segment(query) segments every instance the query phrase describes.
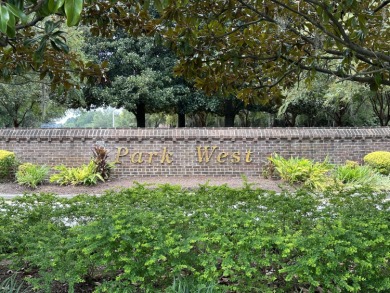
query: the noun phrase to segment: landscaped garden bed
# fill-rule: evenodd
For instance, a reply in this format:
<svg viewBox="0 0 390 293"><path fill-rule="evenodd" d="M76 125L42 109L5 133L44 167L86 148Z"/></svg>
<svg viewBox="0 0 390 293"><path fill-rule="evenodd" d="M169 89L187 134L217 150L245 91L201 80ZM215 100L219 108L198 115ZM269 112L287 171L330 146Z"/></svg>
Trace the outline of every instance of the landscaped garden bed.
<svg viewBox="0 0 390 293"><path fill-rule="evenodd" d="M168 186L152 189L140 185L134 188L98 196L81 195L70 199L60 198L50 194L28 195L0 204L1 258L8 268L29 277L25 281L44 292L55 292L50 288L63 288L64 292L197 292L302 292L306 290L321 292L385 292L390 290L390 274L389 261L390 241L389 216L390 202L386 200L387 195L364 189L315 193L304 191L276 193L249 187L234 189L225 186L211 187L206 185L194 190ZM84 284L90 291L80 291L80 284Z"/></svg>

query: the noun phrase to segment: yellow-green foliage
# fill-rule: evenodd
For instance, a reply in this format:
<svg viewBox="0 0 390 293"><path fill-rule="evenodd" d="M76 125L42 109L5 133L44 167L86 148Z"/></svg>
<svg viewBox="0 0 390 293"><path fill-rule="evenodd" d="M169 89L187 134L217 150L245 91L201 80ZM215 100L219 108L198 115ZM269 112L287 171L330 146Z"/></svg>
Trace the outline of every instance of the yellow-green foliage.
<svg viewBox="0 0 390 293"><path fill-rule="evenodd" d="M98 183L99 180L104 182L104 178L97 171L97 166L95 162L91 160L88 165L83 164L82 166L73 168L67 167L63 165L55 166L53 170L59 171L58 173L54 174L50 177L50 182L55 183L62 185L94 185Z"/></svg>
<svg viewBox="0 0 390 293"><path fill-rule="evenodd" d="M3 178L9 177L10 174L15 163L15 154L12 152L4 150L0 150L0 179Z"/></svg>
<svg viewBox="0 0 390 293"><path fill-rule="evenodd" d="M0 150L0 160L2 160L9 157L13 157L14 159L15 155L13 152L12 152L4 150Z"/></svg>
<svg viewBox="0 0 390 293"><path fill-rule="evenodd" d="M18 167L18 169L16 173L16 179L19 185L25 185L32 188L35 188L44 181L47 175L48 175L49 169L48 167L44 166L35 165L31 163L24 163Z"/></svg>
<svg viewBox="0 0 390 293"><path fill-rule="evenodd" d="M390 152L384 151L377 151L367 154L364 158L364 162L368 165L373 168L377 171L382 174L387 175L390 173Z"/></svg>

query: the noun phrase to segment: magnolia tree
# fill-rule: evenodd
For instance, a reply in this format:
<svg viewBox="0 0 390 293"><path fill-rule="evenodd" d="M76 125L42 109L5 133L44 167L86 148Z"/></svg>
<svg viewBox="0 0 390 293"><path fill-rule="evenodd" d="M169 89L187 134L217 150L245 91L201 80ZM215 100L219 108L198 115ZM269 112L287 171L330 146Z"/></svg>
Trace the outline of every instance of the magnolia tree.
<svg viewBox="0 0 390 293"><path fill-rule="evenodd" d="M55 81L68 81L69 70L77 71L82 77L99 73L99 68L88 66L72 55L63 54L68 50L63 33L57 23L61 21L73 26L81 22L89 25L93 34L105 36L110 35L115 27L120 26L135 34L150 34L162 39L178 55L180 60L175 72L195 82L197 86L210 93L236 96L247 101L252 99L269 100L279 95L281 88L291 86L299 79L311 79L319 72L345 80L368 84L374 91L390 83L390 61L388 40L390 36L389 1L373 0L369 1L347 0L334 1L324 0L217 0L139 1L45 0L25 1L1 1L0 19L1 73L5 77L21 70L30 69L39 70L43 76L47 74ZM46 18L47 24L41 25Z"/></svg>

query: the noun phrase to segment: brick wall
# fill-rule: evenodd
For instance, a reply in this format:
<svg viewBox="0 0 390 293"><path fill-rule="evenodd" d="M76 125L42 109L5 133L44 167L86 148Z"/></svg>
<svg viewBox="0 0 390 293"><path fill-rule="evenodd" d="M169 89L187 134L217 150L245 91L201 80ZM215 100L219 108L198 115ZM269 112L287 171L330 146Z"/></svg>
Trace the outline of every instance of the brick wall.
<svg viewBox="0 0 390 293"><path fill-rule="evenodd" d="M250 176L259 175L268 155L275 152L287 157L292 156L301 156L317 160L322 160L328 156L331 162L341 163L348 159L361 162L365 154L378 150L390 151L390 128L384 128L202 128L158 129L0 129L0 149L14 151L21 162L29 162L51 166L62 164L69 166L75 166L88 162L91 156L91 147L95 144L103 144L110 152L110 159L119 161L113 175L119 177L134 175L139 176L169 176L182 175L237 176L244 174ZM206 147L208 154L209 161L207 162Z"/></svg>

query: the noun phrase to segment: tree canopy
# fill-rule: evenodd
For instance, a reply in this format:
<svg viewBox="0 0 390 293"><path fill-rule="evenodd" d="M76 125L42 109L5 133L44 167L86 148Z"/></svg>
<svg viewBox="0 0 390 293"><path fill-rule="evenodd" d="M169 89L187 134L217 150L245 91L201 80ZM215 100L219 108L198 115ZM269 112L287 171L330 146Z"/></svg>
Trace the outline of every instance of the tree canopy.
<svg viewBox="0 0 390 293"><path fill-rule="evenodd" d="M290 86L299 79L311 78L318 72L337 77L341 79L369 84L373 90L380 86L390 84L390 49L389 42L390 34L389 1L368 1L346 0L337 1L321 0L275 0L263 1L255 0L207 1L195 1L169 1L161 10L161 18L155 21L155 27L180 56L180 65L175 69L177 73L196 80L197 85L209 92L223 89L237 92L238 96L247 99L253 96L265 97L267 92L277 92L278 85Z"/></svg>
<svg viewBox="0 0 390 293"><path fill-rule="evenodd" d="M197 85L208 92L224 91L233 92L243 99L254 97L266 98L268 93L275 94L278 85L290 86L299 78L311 78L317 71L344 79L369 84L374 90L383 85L390 85L390 61L388 40L390 36L389 1L374 0L370 1L346 0L335 1L325 0L271 0L267 1L251 0L183 0L179 1L159 0L128 1L58 0L32 0L28 1L2 1L0 17L0 29L2 68L15 69L8 60L20 60L16 64L22 63L21 56L27 53L24 44L26 39L34 39L36 32L31 28L48 16L53 15L71 25L77 24L81 15L82 22L90 25L93 34L110 35L114 26L120 26L135 34L148 33L161 36L180 57L180 63L175 72L195 81ZM47 45L52 46L47 49L46 59L55 54L54 50L67 51L59 31L41 30L34 52Z"/></svg>
<svg viewBox="0 0 390 293"><path fill-rule="evenodd" d="M38 72L41 78L50 77L53 88L60 84L67 89L69 89L79 85L73 81L73 75L78 75L82 79L86 78L103 76L104 67L99 67L94 64L83 62L82 58L70 50L67 41L67 32L62 23L72 26L79 24L84 2L83 0L9 0L0 2L0 74L3 79L8 80L17 75L21 75L30 71Z"/></svg>
<svg viewBox="0 0 390 293"><path fill-rule="evenodd" d="M49 122L51 119L61 117L66 110L54 101L50 99L50 87L46 84L47 80L39 81L40 78L31 74L22 76L14 77L7 83L0 83L0 127L6 126L7 127L34 127L32 126L39 127L42 123Z"/></svg>
<svg viewBox="0 0 390 293"><path fill-rule="evenodd" d="M175 53L179 61L175 67L175 72L207 93L225 97L235 96L248 103L278 101L282 98L283 89L290 88L302 80L310 82L320 73L336 78L335 82L350 81L363 84L378 92L390 85L390 8L390 1L378 0L363 1L355 0L266 0L143 0L139 1L87 0L9 0L0 2L0 76L9 80L30 70L37 71L41 78L50 77L53 87L60 85L70 90L78 86L75 76L79 76L81 81L88 77L92 80L103 77L102 81L106 81L105 71L108 64L88 62L70 49L63 23L69 26L84 25L96 36L112 37L119 27L136 36L147 35L154 38L155 42L164 44ZM130 77L124 76L125 80L117 79L118 87L128 83L141 94L143 86L160 89L164 79L154 71L144 71L142 75ZM387 96L378 94L376 100L380 102L374 109L380 109L378 116L383 116L387 108L380 98ZM122 92L116 95L125 97L118 105L127 101L127 88L123 88ZM187 94L189 90L171 87L173 92ZM159 100L163 95L157 90L155 99ZM183 112L178 102L178 112Z"/></svg>

